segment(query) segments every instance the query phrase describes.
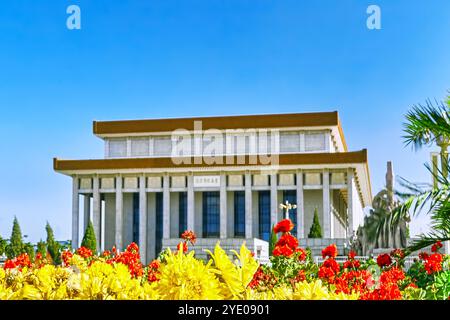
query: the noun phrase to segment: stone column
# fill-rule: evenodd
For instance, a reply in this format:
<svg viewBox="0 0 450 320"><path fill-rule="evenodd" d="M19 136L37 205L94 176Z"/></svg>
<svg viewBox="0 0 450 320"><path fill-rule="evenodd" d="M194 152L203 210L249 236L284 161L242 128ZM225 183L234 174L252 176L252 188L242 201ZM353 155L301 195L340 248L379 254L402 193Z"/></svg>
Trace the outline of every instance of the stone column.
<svg viewBox="0 0 450 320"><path fill-rule="evenodd" d="M170 184L169 178L171 178L167 175L164 175L163 178L163 239L169 239L170 237L170 195L169 182Z"/></svg>
<svg viewBox="0 0 450 320"><path fill-rule="evenodd" d="M248 240L254 237L253 231L252 210L252 195L251 174L246 172L245 177L245 236Z"/></svg>
<svg viewBox="0 0 450 320"><path fill-rule="evenodd" d="M115 228L115 241L116 249L121 251L122 249L123 251L123 201L122 180L122 176L118 176L117 178L116 176L116 205Z"/></svg>
<svg viewBox="0 0 450 320"><path fill-rule="evenodd" d="M145 265L147 261L146 257L147 249L146 251L147 237L147 204L146 181L146 176L140 176L139 179L139 245L141 260Z"/></svg>
<svg viewBox="0 0 450 320"><path fill-rule="evenodd" d="M225 174L221 174L220 179L220 238L223 239L227 237L227 191L226 176Z"/></svg>
<svg viewBox="0 0 450 320"><path fill-rule="evenodd" d="M296 173L296 194L297 202L296 200L297 210L297 238L305 238L305 230L304 209L304 202L303 181L303 173L300 171Z"/></svg>
<svg viewBox="0 0 450 320"><path fill-rule="evenodd" d="M87 228L89 221L92 221L91 211L90 204L90 196L91 195L88 194L84 195L84 228L83 232L85 232Z"/></svg>
<svg viewBox="0 0 450 320"><path fill-rule="evenodd" d="M354 211L353 213L354 201L354 197L358 195L353 193L354 177L353 169L349 168L347 172L347 192L348 200L347 198L348 209L347 213L348 215L348 219L347 238L351 238L353 235L353 219Z"/></svg>
<svg viewBox="0 0 450 320"><path fill-rule="evenodd" d="M95 234L97 241L97 251L101 251L101 201L99 187L99 178L94 176L93 181L93 225Z"/></svg>
<svg viewBox="0 0 450 320"><path fill-rule="evenodd" d="M79 190L79 180L77 176L73 176L73 184L72 205L72 248L78 248L79 244Z"/></svg>
<svg viewBox="0 0 450 320"><path fill-rule="evenodd" d="M195 200L194 195L193 180L193 176L191 173L187 178L187 225L187 229L190 230L194 231L195 225Z"/></svg>
<svg viewBox="0 0 450 320"><path fill-rule="evenodd" d="M330 196L329 175L329 171L324 169L323 174L323 228L324 232L323 237L326 238L331 238L331 217Z"/></svg>
<svg viewBox="0 0 450 320"><path fill-rule="evenodd" d="M277 174L275 173L270 175L270 207L271 213L270 211L271 217L271 227L277 224L278 220L278 210L279 206L277 192L278 194L277 185Z"/></svg>

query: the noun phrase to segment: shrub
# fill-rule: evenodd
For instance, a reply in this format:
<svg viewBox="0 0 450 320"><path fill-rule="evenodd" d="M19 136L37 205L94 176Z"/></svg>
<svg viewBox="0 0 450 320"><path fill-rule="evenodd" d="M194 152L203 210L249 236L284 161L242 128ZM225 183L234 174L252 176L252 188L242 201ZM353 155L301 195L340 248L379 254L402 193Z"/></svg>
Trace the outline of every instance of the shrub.
<svg viewBox="0 0 450 320"><path fill-rule="evenodd" d="M9 245L6 248L6 254L9 260L10 259L11 259L20 255L20 254L25 252L24 247L21 230L19 223L16 217L14 217L13 226L12 232Z"/></svg>
<svg viewBox="0 0 450 320"><path fill-rule="evenodd" d="M314 214L313 223L311 227L310 231L308 235L308 238L322 238L322 232L320 224L318 215L317 208L315 208Z"/></svg>
<svg viewBox="0 0 450 320"><path fill-rule="evenodd" d="M54 263L57 265L61 264L60 244L55 240L53 231L51 227L47 221L46 227L47 237L47 250L49 253Z"/></svg>
<svg viewBox="0 0 450 320"><path fill-rule="evenodd" d="M89 221L88 225L85 232L84 236L82 240L81 246L84 247L88 248L94 252L97 252L97 244L94 230L93 225L91 221Z"/></svg>

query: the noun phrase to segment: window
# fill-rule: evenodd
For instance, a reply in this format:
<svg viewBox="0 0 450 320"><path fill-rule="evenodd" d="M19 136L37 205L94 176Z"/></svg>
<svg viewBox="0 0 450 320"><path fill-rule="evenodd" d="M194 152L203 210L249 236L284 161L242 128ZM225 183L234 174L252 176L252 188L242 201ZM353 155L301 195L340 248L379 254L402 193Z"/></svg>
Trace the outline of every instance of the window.
<svg viewBox="0 0 450 320"><path fill-rule="evenodd" d="M321 151L325 150L325 134L320 132L318 133L306 133L305 136L305 151Z"/></svg>
<svg viewBox="0 0 450 320"><path fill-rule="evenodd" d="M155 237L155 255L158 256L162 249L162 243L163 221L163 193L161 192L157 192L159 193L155 193L155 210L156 216Z"/></svg>
<svg viewBox="0 0 450 320"><path fill-rule="evenodd" d="M266 241L269 241L271 229L270 202L270 191L259 191L258 207L259 221L259 230L260 238Z"/></svg>
<svg viewBox="0 0 450 320"><path fill-rule="evenodd" d="M187 230L187 192L180 192L179 195L179 229L180 237L183 232Z"/></svg>
<svg viewBox="0 0 450 320"><path fill-rule="evenodd" d="M270 154L272 142L271 141L272 137L270 133L265 130L263 131L261 131L258 136L258 144L257 149L259 154Z"/></svg>
<svg viewBox="0 0 450 320"><path fill-rule="evenodd" d="M286 203L287 200L290 204L296 204L297 199L296 198L296 191L294 190L285 190L283 193L283 203ZM294 227L291 232L291 233L295 238L297 235L297 209L290 209L289 212L289 217L292 222L293 222L294 226ZM285 214L285 211L282 213Z"/></svg>
<svg viewBox="0 0 450 320"><path fill-rule="evenodd" d="M282 132L284 133L280 133L280 151L283 152L299 152L300 150L300 137L298 132Z"/></svg>
<svg viewBox="0 0 450 320"><path fill-rule="evenodd" d="M112 157L126 157L127 155L127 140L125 139L111 139L113 140L109 140L109 156Z"/></svg>
<svg viewBox="0 0 450 320"><path fill-rule="evenodd" d="M219 192L203 192L203 237L207 238L210 237L219 237L220 229L220 197Z"/></svg>
<svg viewBox="0 0 450 320"><path fill-rule="evenodd" d="M149 139L147 138L133 138L131 141L131 155L134 156L148 156L149 154Z"/></svg>
<svg viewBox="0 0 450 320"><path fill-rule="evenodd" d="M172 142L171 137L157 137L153 139L154 147L154 155L157 156L170 156L172 152Z"/></svg>
<svg viewBox="0 0 450 320"><path fill-rule="evenodd" d="M245 192L243 191L237 191L235 192L234 193L234 236L237 237L245 237Z"/></svg>
<svg viewBox="0 0 450 320"><path fill-rule="evenodd" d="M139 244L139 193L133 193L133 242L136 242L134 243Z"/></svg>

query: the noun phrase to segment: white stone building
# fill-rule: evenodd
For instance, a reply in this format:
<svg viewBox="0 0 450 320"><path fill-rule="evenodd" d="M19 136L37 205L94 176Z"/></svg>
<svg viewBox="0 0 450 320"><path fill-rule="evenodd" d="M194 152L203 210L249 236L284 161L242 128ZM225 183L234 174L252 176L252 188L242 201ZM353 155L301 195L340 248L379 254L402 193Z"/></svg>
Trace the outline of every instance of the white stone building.
<svg viewBox="0 0 450 320"><path fill-rule="evenodd" d="M278 205L287 201L297 204L297 209L289 211L296 226L293 232L299 239L301 246L317 250L333 242L342 249L359 224L363 223L363 208L371 204L371 188L366 150L348 152L337 112L310 113L141 120L93 122L94 135L105 141L105 158L93 160L54 160L54 170L71 177L73 181L72 242L77 247L90 218L93 223L100 251L115 246L121 250L133 241L139 244L143 261L150 261L165 247L174 248L179 242L180 233L187 229L194 230L199 238L196 248L211 247L219 240L225 249L236 248L245 240L248 246L258 254L264 249L259 239L268 240L271 227L285 215ZM317 207L324 239L306 239Z"/></svg>

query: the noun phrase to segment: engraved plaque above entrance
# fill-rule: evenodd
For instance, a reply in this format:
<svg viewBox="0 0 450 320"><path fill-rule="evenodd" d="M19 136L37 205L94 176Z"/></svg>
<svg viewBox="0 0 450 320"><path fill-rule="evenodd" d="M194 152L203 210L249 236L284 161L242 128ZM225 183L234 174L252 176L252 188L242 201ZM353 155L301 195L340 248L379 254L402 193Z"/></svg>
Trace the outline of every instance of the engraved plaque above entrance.
<svg viewBox="0 0 450 320"><path fill-rule="evenodd" d="M193 183L194 187L198 188L207 187L220 187L220 176L218 175L209 175L207 176L194 176Z"/></svg>

